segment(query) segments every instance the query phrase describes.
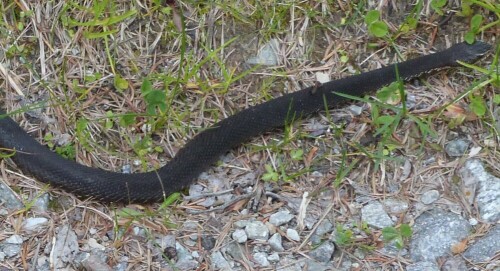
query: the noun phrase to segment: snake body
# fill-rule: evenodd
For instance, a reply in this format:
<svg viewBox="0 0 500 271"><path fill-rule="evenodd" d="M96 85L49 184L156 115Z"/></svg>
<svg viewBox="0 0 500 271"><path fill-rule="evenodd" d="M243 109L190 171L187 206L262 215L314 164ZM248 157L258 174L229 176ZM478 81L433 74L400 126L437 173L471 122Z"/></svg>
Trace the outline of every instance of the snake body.
<svg viewBox="0 0 500 271"><path fill-rule="evenodd" d="M408 79L439 68L458 65L457 61L472 62L476 60L490 49L490 44L477 42L471 45L464 43L458 43L445 50L378 69L296 91L243 110L215 124L192 138L175 156L171 161L159 169L148 172L127 174L112 172L97 168L88 167L66 159L51 151L27 134L17 123L0 111L3 116L0 120L0 147L16 150L12 158L20 169L31 174L40 181L62 188L79 196L88 197L107 202L143 203L163 200L167 196L184 188L217 161L219 157L240 144L260 134L283 126L293 120L301 118L323 109L336 106L347 99L335 93L343 93L359 97L397 80L396 64L399 78Z"/></svg>

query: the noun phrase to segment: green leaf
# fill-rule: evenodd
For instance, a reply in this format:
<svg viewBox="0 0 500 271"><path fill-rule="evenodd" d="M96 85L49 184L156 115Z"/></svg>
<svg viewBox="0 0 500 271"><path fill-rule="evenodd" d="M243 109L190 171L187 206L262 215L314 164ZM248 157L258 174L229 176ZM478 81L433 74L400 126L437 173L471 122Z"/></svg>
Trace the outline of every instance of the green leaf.
<svg viewBox="0 0 500 271"><path fill-rule="evenodd" d="M131 208L127 208L125 207L118 211L118 212L116 215L121 218L134 218L142 215L142 213L136 210Z"/></svg>
<svg viewBox="0 0 500 271"><path fill-rule="evenodd" d="M94 82L102 78L102 74L97 72L97 73L92 74L84 76L84 81L87 82Z"/></svg>
<svg viewBox="0 0 500 271"><path fill-rule="evenodd" d="M378 125L387 124L389 124L393 122L394 121L394 117L390 115L384 115L379 117L374 120L374 123Z"/></svg>
<svg viewBox="0 0 500 271"><path fill-rule="evenodd" d="M85 31L83 32L83 36L88 39L96 39L105 37L113 34L117 32L118 32L119 29L115 29L113 30L97 32Z"/></svg>
<svg viewBox="0 0 500 271"><path fill-rule="evenodd" d="M152 85L151 81L150 81L146 78L145 78L142 83L141 86L141 92L145 95L147 95L148 92L152 90Z"/></svg>
<svg viewBox="0 0 500 271"><path fill-rule="evenodd" d="M172 10L171 7L165 7L161 9L161 12L164 14L168 15L170 14Z"/></svg>
<svg viewBox="0 0 500 271"><path fill-rule="evenodd" d="M77 133L78 132L82 132L87 129L88 121L89 120L81 118L77 121L76 126Z"/></svg>
<svg viewBox="0 0 500 271"><path fill-rule="evenodd" d="M380 15L379 11L375 10L371 10L370 12L369 10L365 16L365 22L368 26L369 25L379 20L380 16Z"/></svg>
<svg viewBox="0 0 500 271"><path fill-rule="evenodd" d="M418 24L418 20L415 18L408 18L407 23L411 30L412 29L416 29L416 28Z"/></svg>
<svg viewBox="0 0 500 271"><path fill-rule="evenodd" d="M392 227L386 227L382 229L382 234L384 241L388 242L393 240L399 237L399 233L396 228Z"/></svg>
<svg viewBox="0 0 500 271"><path fill-rule="evenodd" d="M474 43L475 39L475 34L471 31L470 31L465 34L464 39L468 44L470 44Z"/></svg>
<svg viewBox="0 0 500 271"><path fill-rule="evenodd" d="M132 113L128 113L130 114L125 114L120 117L120 126L126 127L127 126L133 125L135 122L136 115Z"/></svg>
<svg viewBox="0 0 500 271"><path fill-rule="evenodd" d="M484 116L486 112L486 106L483 100L480 96L472 96L470 99L470 104L469 106L472 112L473 112L478 116Z"/></svg>
<svg viewBox="0 0 500 271"><path fill-rule="evenodd" d="M352 230L345 228L340 224L338 225L337 226L335 235L336 237L336 243L341 246L350 244L353 240L353 234Z"/></svg>
<svg viewBox="0 0 500 271"><path fill-rule="evenodd" d="M76 153L75 149L73 145L67 145L63 146L58 146L55 148L55 152L67 159L74 160L76 157Z"/></svg>
<svg viewBox="0 0 500 271"><path fill-rule="evenodd" d="M267 164L263 166L265 167L267 172L262 175L262 180L267 181L273 181L277 182L279 178L279 176L278 174L270 164Z"/></svg>
<svg viewBox="0 0 500 271"><path fill-rule="evenodd" d="M303 150L301 149L296 149L298 150L293 150L291 153L291 158L294 160L301 160L303 156Z"/></svg>
<svg viewBox="0 0 500 271"><path fill-rule="evenodd" d="M156 109L158 108L162 113L166 112L167 107L166 102L166 95L163 91L157 90L151 90L145 97L145 101L146 99L147 106L146 110L149 115L155 115L156 113Z"/></svg>
<svg viewBox="0 0 500 271"><path fill-rule="evenodd" d="M403 240L399 237L394 240L394 245L395 243L396 248L401 249L405 246L404 245Z"/></svg>
<svg viewBox="0 0 500 271"><path fill-rule="evenodd" d="M468 17L472 15L473 11L470 6L470 4L466 3L464 2L466 1L462 1L461 8L461 10L460 15L463 16Z"/></svg>
<svg viewBox="0 0 500 271"><path fill-rule="evenodd" d="M152 84L148 79L144 79L141 87L141 91L144 96L145 101L147 105L146 110L149 115L155 115L157 107L163 114L166 111L167 107L166 101L167 97L164 91L160 90L153 89Z"/></svg>
<svg viewBox="0 0 500 271"><path fill-rule="evenodd" d="M266 163L265 168L267 172L262 176L262 180L267 181L278 181L279 177L278 173L274 171L273 167L271 165L267 164Z"/></svg>
<svg viewBox="0 0 500 271"><path fill-rule="evenodd" d="M54 147L54 143L52 141L54 138L52 134L52 132L51 134L50 132L46 134L43 138L44 141L47 142L47 146L51 149Z"/></svg>
<svg viewBox="0 0 500 271"><path fill-rule="evenodd" d="M477 33L483 21L483 19L482 15L478 14L477 14L473 16L471 20L471 31L474 31L472 32Z"/></svg>
<svg viewBox="0 0 500 271"><path fill-rule="evenodd" d="M431 2L431 6L438 14L443 15L443 13L441 9L446 5L447 1L448 0L432 0Z"/></svg>
<svg viewBox="0 0 500 271"><path fill-rule="evenodd" d="M401 234L404 238L408 238L411 237L412 233L412 231L411 227L407 224L401 224L400 229Z"/></svg>
<svg viewBox="0 0 500 271"><path fill-rule="evenodd" d="M116 74L114 80L114 86L120 91L122 91L128 88L128 81L120 76L119 74Z"/></svg>
<svg viewBox="0 0 500 271"><path fill-rule="evenodd" d="M0 148L0 158L4 159L5 158L9 158L16 154L16 151L15 150Z"/></svg>
<svg viewBox="0 0 500 271"><path fill-rule="evenodd" d="M181 198L181 194L177 192L168 196L165 200L161 205L160 209L163 209L171 205L175 202Z"/></svg>
<svg viewBox="0 0 500 271"><path fill-rule="evenodd" d="M389 85L381 89L376 93L376 97L383 102L396 101L398 101L400 97L399 96L399 84L396 82L394 82Z"/></svg>
<svg viewBox="0 0 500 271"><path fill-rule="evenodd" d="M493 102L497 105L500 105L500 96L499 94L495 94L493 98Z"/></svg>
<svg viewBox="0 0 500 271"><path fill-rule="evenodd" d="M341 63L347 63L349 59L350 58L346 55L342 55L340 58Z"/></svg>
<svg viewBox="0 0 500 271"><path fill-rule="evenodd" d="M369 25L368 29L370 33L379 38L385 36L388 32L388 27L386 23L381 21L377 21Z"/></svg>

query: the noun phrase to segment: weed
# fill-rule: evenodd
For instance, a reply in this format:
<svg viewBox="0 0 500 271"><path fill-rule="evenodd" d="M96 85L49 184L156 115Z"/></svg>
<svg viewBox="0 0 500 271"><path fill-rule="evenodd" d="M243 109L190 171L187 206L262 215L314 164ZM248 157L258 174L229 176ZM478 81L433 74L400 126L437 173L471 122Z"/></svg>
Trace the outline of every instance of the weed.
<svg viewBox="0 0 500 271"><path fill-rule="evenodd" d="M76 152L75 148L73 144L69 144L62 146L57 146L53 143L54 137L51 133L47 133L44 137L44 141L49 143L46 144L51 150L52 148L55 152L69 160L74 160L76 157Z"/></svg>
<svg viewBox="0 0 500 271"><path fill-rule="evenodd" d="M387 243L394 242L395 246L399 249L403 249L405 240L409 239L413 233L411 227L407 224L402 224L398 227L400 228L390 227L386 227L382 229L382 234L384 242Z"/></svg>
<svg viewBox="0 0 500 271"><path fill-rule="evenodd" d="M497 88L500 87L500 71L499 66L500 46L497 44L492 63L489 68L483 68L476 65L460 62L460 64L479 73L484 74L481 78L475 82L453 100L441 107L438 112L438 116L442 114L445 110L449 112L448 114L454 117L450 123L450 127L454 127L461 124L466 118L463 114L459 113L454 105L459 101L465 98L468 98L470 111L477 117L482 118L487 114L488 107L484 98L485 93L484 89L487 85L491 85ZM492 102L500 100L497 96L499 94L494 94ZM457 114L462 117L456 119Z"/></svg>
<svg viewBox="0 0 500 271"><path fill-rule="evenodd" d="M354 242L353 231L347 228L340 224L337 224L336 228L335 237L335 243L339 246L344 247L352 245Z"/></svg>

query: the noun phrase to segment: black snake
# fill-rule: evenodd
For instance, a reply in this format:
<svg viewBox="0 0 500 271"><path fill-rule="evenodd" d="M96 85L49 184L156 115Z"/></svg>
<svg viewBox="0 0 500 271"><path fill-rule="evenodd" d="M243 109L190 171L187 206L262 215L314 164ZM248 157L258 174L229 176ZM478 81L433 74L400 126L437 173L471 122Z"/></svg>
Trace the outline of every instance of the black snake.
<svg viewBox="0 0 500 271"><path fill-rule="evenodd" d="M142 203L162 200L170 194L183 189L218 160L220 156L243 142L262 133L285 125L288 121L306 116L325 108L326 103L330 108L347 99L333 92L343 93L355 96L362 96L396 80L396 64L399 77L405 80L439 68L458 65L457 61L473 62L492 48L488 43L477 42L472 45L464 43L456 44L445 50L392 65L375 70L303 89L248 108L217 123L192 138L176 155L171 161L164 166L152 172L127 174L111 172L102 169L88 167L66 159L53 152L28 135L17 123L0 110L0 143L0 147L16 150L12 158L22 170L31 174L39 180L64 189L77 195L109 202Z"/></svg>

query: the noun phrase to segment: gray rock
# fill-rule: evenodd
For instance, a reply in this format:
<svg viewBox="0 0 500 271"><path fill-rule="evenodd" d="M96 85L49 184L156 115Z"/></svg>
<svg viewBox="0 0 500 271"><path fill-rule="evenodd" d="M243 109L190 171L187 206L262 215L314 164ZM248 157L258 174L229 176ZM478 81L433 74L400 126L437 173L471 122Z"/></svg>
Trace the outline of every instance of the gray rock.
<svg viewBox="0 0 500 271"><path fill-rule="evenodd" d="M233 232L232 237L235 241L239 243L243 243L247 241L248 238L246 233L245 230L241 229L237 229Z"/></svg>
<svg viewBox="0 0 500 271"><path fill-rule="evenodd" d="M414 232L410 244L410 256L415 261L434 261L436 258L447 255L451 253L451 246L461 241L468 236L470 229L469 223L459 215L438 210L436 210L423 214L417 218L413 227Z"/></svg>
<svg viewBox="0 0 500 271"><path fill-rule="evenodd" d="M220 251L217 251L211 254L212 265L212 269L218 269L226 271L232 270L230 265L228 261L225 259Z"/></svg>
<svg viewBox="0 0 500 271"><path fill-rule="evenodd" d="M271 262L279 262L280 258L278 253L275 252L273 253L266 258Z"/></svg>
<svg viewBox="0 0 500 271"><path fill-rule="evenodd" d="M358 116L362 114L363 108L359 106L355 105L350 105L348 108L348 109L354 116Z"/></svg>
<svg viewBox="0 0 500 271"><path fill-rule="evenodd" d="M271 215L269 219L269 222L274 225L276 226L280 226L290 221L295 217L287 210L283 210L281 211L280 211Z"/></svg>
<svg viewBox="0 0 500 271"><path fill-rule="evenodd" d="M251 221L253 222L249 222L245 228L245 231L249 239L256 240L267 240L269 235L269 230L265 224L260 221Z"/></svg>
<svg viewBox="0 0 500 271"><path fill-rule="evenodd" d="M94 255L96 254L91 253L87 259L83 261L82 262L82 267L86 270L91 270L108 271L112 271L113 269L108 265L106 263L99 255ZM58 269L56 270L60 270L62 269Z"/></svg>
<svg viewBox="0 0 500 271"><path fill-rule="evenodd" d="M278 57L276 53L278 51L279 43L277 39L272 39L267 43L265 44L259 52L257 56L251 57L246 61L249 64L255 64L260 65L273 66L278 64Z"/></svg>
<svg viewBox="0 0 500 271"><path fill-rule="evenodd" d="M450 157L459 157L465 154L470 143L467 139L456 139L449 142L445 145L445 150Z"/></svg>
<svg viewBox="0 0 500 271"><path fill-rule="evenodd" d="M87 241L87 245L93 250L105 250L105 245L104 247L101 243L100 245L95 238L89 238Z"/></svg>
<svg viewBox="0 0 500 271"><path fill-rule="evenodd" d="M35 202L33 206L34 210L36 210L39 212L46 212L48 209L49 202L50 198L48 193L44 193L44 194L37 198L36 198Z"/></svg>
<svg viewBox="0 0 500 271"><path fill-rule="evenodd" d="M310 230L314 228L315 225L318 220L318 218L317 217L313 217L309 214L306 214L306 216L304 220L304 224L306 228Z"/></svg>
<svg viewBox="0 0 500 271"><path fill-rule="evenodd" d="M125 271L127 270L129 258L125 256L124 256L120 258L120 262L117 263L114 268L114 271Z"/></svg>
<svg viewBox="0 0 500 271"><path fill-rule="evenodd" d="M4 254L4 259L5 257L9 258L14 257L18 255L21 249L21 244L13 244L5 243L1 245L0 244L0 249L1 247Z"/></svg>
<svg viewBox="0 0 500 271"><path fill-rule="evenodd" d="M189 250L182 245L182 244L178 242L177 241L175 245L177 260L177 262L186 262L192 260L193 260L193 258Z"/></svg>
<svg viewBox="0 0 500 271"><path fill-rule="evenodd" d="M175 263L175 267L179 269L177 270L193 270L197 269L198 265L198 262L195 260L180 260Z"/></svg>
<svg viewBox="0 0 500 271"><path fill-rule="evenodd" d="M300 236L296 230L292 229L287 229L286 234L288 238L292 240L297 242L300 241Z"/></svg>
<svg viewBox="0 0 500 271"><path fill-rule="evenodd" d="M176 240L174 235L167 235L165 236L160 237L162 238L158 238L156 242L157 242L162 250L164 250L168 247L175 247L176 245Z"/></svg>
<svg viewBox="0 0 500 271"><path fill-rule="evenodd" d="M240 220L235 222L234 221L234 225L239 228L244 228L251 222L247 220Z"/></svg>
<svg viewBox="0 0 500 271"><path fill-rule="evenodd" d="M400 214L405 212L408 210L409 206L408 202L401 200L393 198L388 198L383 201L384 206L385 206L389 213L396 214Z"/></svg>
<svg viewBox="0 0 500 271"><path fill-rule="evenodd" d="M322 271L331 270L329 265L327 264L318 262L312 259L307 259L306 262L306 271Z"/></svg>
<svg viewBox="0 0 500 271"><path fill-rule="evenodd" d="M319 236L321 236L328 233L332 231L333 227L333 225L328 219L324 219L318 226L316 229L315 234Z"/></svg>
<svg viewBox="0 0 500 271"><path fill-rule="evenodd" d="M134 235L141 237L146 237L147 232L144 228L136 226L132 228L132 231Z"/></svg>
<svg viewBox="0 0 500 271"><path fill-rule="evenodd" d="M400 249L396 244L394 241L392 241L384 246L380 251L385 254L393 256L405 256L408 254L408 250L405 248Z"/></svg>
<svg viewBox="0 0 500 271"><path fill-rule="evenodd" d="M185 221L182 226L182 229L186 231L197 231L198 229L198 222L194 221Z"/></svg>
<svg viewBox="0 0 500 271"><path fill-rule="evenodd" d="M22 229L27 232L30 233L35 233L46 227L48 223L48 219L44 217L36 217L32 218L29 218L24 221L22 225Z"/></svg>
<svg viewBox="0 0 500 271"><path fill-rule="evenodd" d="M267 258L269 256L266 253L262 252L256 252L258 253L254 253L253 256L254 261L260 265L260 266L265 267L269 266L270 264Z"/></svg>
<svg viewBox="0 0 500 271"><path fill-rule="evenodd" d="M208 251L214 248L216 241L214 237L210 235L203 235L201 239L201 244L204 249Z"/></svg>
<svg viewBox="0 0 500 271"><path fill-rule="evenodd" d="M244 261L247 256L245 255L243 251L242 246L235 242L230 242L226 248L225 249L225 253L226 253L231 256L234 260L239 261Z"/></svg>
<svg viewBox="0 0 500 271"><path fill-rule="evenodd" d="M383 205L379 201L375 201L368 204L361 209L361 213L362 219L365 222L369 225L376 228L381 229L385 227L393 226L394 223L386 212Z"/></svg>
<svg viewBox="0 0 500 271"><path fill-rule="evenodd" d="M78 252L75 256L74 258L73 265L79 267L83 267L84 263L84 262L88 260L90 256L90 253L86 252Z"/></svg>
<svg viewBox="0 0 500 271"><path fill-rule="evenodd" d="M305 268L303 268L304 262L300 261L297 261L297 258L293 256L289 256L287 257L283 257L280 262L277 265L278 268L275 268L280 271L301 271Z"/></svg>
<svg viewBox="0 0 500 271"><path fill-rule="evenodd" d="M441 271L466 271L468 270L465 262L461 257L455 256L457 257L452 257L448 258L442 266L441 269Z"/></svg>
<svg viewBox="0 0 500 271"><path fill-rule="evenodd" d="M500 252L500 225L497 225L489 230L489 232L474 243L465 251L464 256L468 259L473 262L485 262L493 258L496 254Z"/></svg>
<svg viewBox="0 0 500 271"><path fill-rule="evenodd" d="M409 271L439 271L439 268L435 262L425 261L421 261L413 264L408 265L406 270Z"/></svg>
<svg viewBox="0 0 500 271"><path fill-rule="evenodd" d="M23 243L23 240L21 236L19 235L13 235L9 237L10 238L5 239L4 243L9 244L18 244L18 245Z"/></svg>
<svg viewBox="0 0 500 271"><path fill-rule="evenodd" d="M256 179L255 173L253 172L249 172L245 174L236 178L236 180L234 180L233 185L237 185L241 187L246 187L251 186L255 183Z"/></svg>
<svg viewBox="0 0 500 271"><path fill-rule="evenodd" d="M6 208L10 210L17 210L23 208L23 206L22 202L18 199L17 194L9 187L3 183L3 179L2 181L0 177L0 206L2 206L2 208Z"/></svg>
<svg viewBox="0 0 500 271"><path fill-rule="evenodd" d="M470 218L469 219L469 223L471 226L475 226L480 222L476 220L478 219L476 219L472 217Z"/></svg>
<svg viewBox="0 0 500 271"><path fill-rule="evenodd" d="M121 171L122 169L122 173L128 174L132 173L132 168L130 164L125 164L124 166L123 164Z"/></svg>
<svg viewBox="0 0 500 271"><path fill-rule="evenodd" d="M283 252L284 250L283 246L282 245L282 238L280 234L279 233L275 233L275 234L270 237L272 238L269 238L268 242L271 248L275 251L279 252Z"/></svg>
<svg viewBox="0 0 500 271"><path fill-rule="evenodd" d="M311 244L313 244L315 246L319 244L323 241L323 238L315 234L312 234L309 240L310 240Z"/></svg>
<svg viewBox="0 0 500 271"><path fill-rule="evenodd" d="M320 262L321 262L325 263L330 261L333 255L335 248L334 244L330 241L326 241L308 254L310 256Z"/></svg>
<svg viewBox="0 0 500 271"><path fill-rule="evenodd" d="M478 205L481 218L489 222L494 223L500 221L500 178L493 176L486 171L479 159L468 159L459 172L464 183L470 186L476 183L479 187L476 198L477 205Z"/></svg>
<svg viewBox="0 0 500 271"><path fill-rule="evenodd" d="M189 188L189 194L191 197L195 197L199 196L203 194L204 188L202 185L196 184L191 184Z"/></svg>
<svg viewBox="0 0 500 271"><path fill-rule="evenodd" d="M421 202L427 205L432 203L438 200L440 196L440 195L439 191L435 190L429 190L421 195Z"/></svg>
<svg viewBox="0 0 500 271"><path fill-rule="evenodd" d="M61 227L56 235L55 240L52 257L54 266L56 268L64 268L68 263L72 263L76 256L79 251L78 237L68 224Z"/></svg>

